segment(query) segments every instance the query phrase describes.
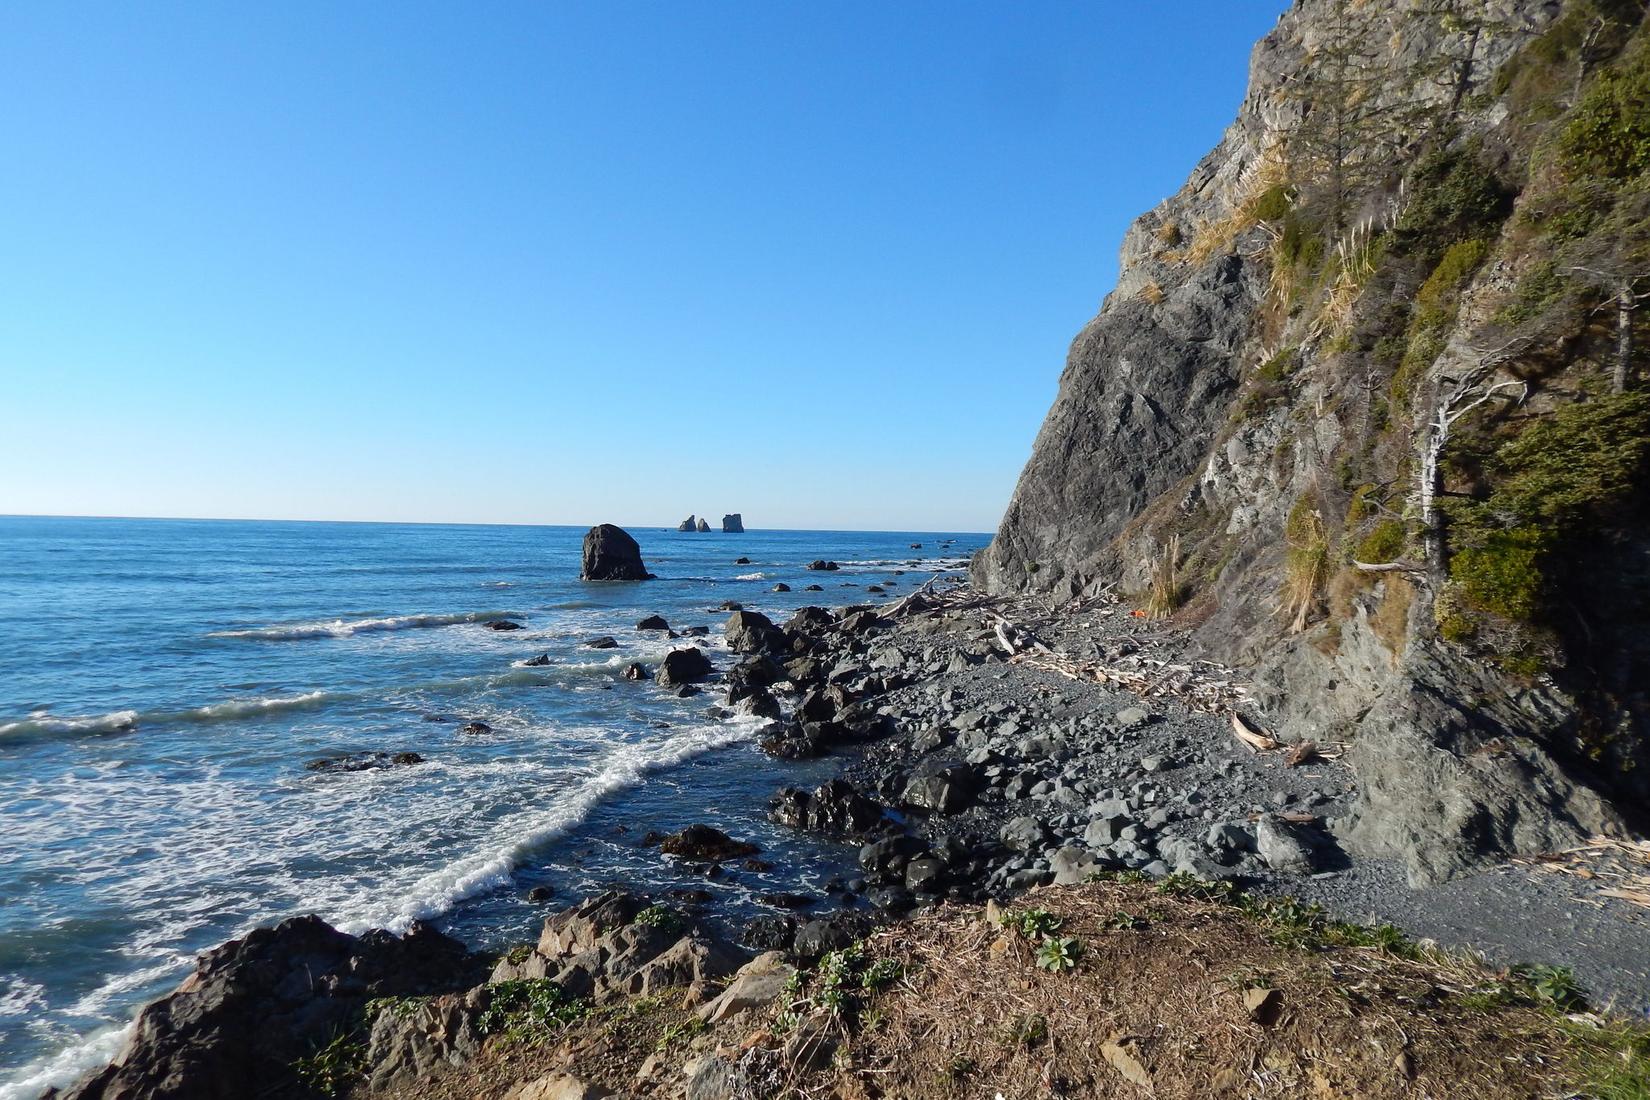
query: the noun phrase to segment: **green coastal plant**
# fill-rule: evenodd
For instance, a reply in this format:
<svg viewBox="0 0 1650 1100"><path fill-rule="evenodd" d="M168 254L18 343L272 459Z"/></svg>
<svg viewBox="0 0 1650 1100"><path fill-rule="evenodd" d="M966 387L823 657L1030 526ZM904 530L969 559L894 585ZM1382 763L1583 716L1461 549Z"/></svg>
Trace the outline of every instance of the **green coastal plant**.
<svg viewBox="0 0 1650 1100"><path fill-rule="evenodd" d="M649 927L656 928L668 933L681 930L684 926L682 919L676 911L662 904L655 904L642 909L634 919L634 923Z"/></svg>
<svg viewBox="0 0 1650 1100"><path fill-rule="evenodd" d="M1616 520L1614 515L1633 494L1643 492L1650 461L1650 394L1631 392L1570 404L1536 421L1494 451L1487 463L1495 486L1486 498L1448 502L1452 587L1468 607L1519 623L1539 617L1547 598L1549 559L1559 549Z"/></svg>
<svg viewBox="0 0 1650 1100"><path fill-rule="evenodd" d="M1540 529L1526 527L1482 533L1477 544L1458 549L1450 559L1450 576L1469 606L1518 622L1531 620L1542 607L1545 583L1541 566L1550 546L1550 538Z"/></svg>
<svg viewBox="0 0 1650 1100"><path fill-rule="evenodd" d="M1446 335L1456 320L1460 292L1488 255L1489 245L1485 240L1474 238L1457 242L1449 247L1416 294L1413 313L1406 331L1404 352L1390 387L1390 395L1395 404L1407 405L1417 380L1444 349Z"/></svg>
<svg viewBox="0 0 1650 1100"><path fill-rule="evenodd" d="M1389 563L1397 560L1402 554L1407 543L1407 529L1403 523L1393 518L1380 522L1358 542L1354 552L1355 560L1370 564Z"/></svg>
<svg viewBox="0 0 1650 1100"><path fill-rule="evenodd" d="M489 1002L477 1019L478 1030L485 1035L502 1035L512 1039L531 1039L557 1030L587 1015L592 1007L589 1001L572 996L551 979L513 979L488 985Z"/></svg>
<svg viewBox="0 0 1650 1100"><path fill-rule="evenodd" d="M310 1055L295 1062L292 1068L299 1081L308 1088L325 1097L338 1097L343 1095L362 1079L366 1070L366 1043L355 1030L338 1032L333 1038Z"/></svg>
<svg viewBox="0 0 1650 1100"><path fill-rule="evenodd" d="M1044 939L1037 952L1036 965L1040 968L1056 973L1075 968L1083 953L1083 944L1075 937L1057 937L1051 936Z"/></svg>

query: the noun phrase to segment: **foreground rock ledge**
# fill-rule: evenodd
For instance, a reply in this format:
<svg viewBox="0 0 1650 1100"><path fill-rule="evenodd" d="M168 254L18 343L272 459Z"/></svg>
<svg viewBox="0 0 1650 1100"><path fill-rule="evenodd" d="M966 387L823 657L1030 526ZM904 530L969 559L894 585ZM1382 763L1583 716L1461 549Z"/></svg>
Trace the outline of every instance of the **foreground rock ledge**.
<svg viewBox="0 0 1650 1100"><path fill-rule="evenodd" d="M1389 930L1337 924L1291 904L1239 896L1184 879L1158 885L1112 880L1035 890L1015 905L946 906L879 929L817 961L782 952L752 953L691 926L680 913L621 891L593 897L547 919L537 943L508 950L488 975L475 971L476 958L434 932L347 937L311 917L259 932L211 953L181 990L146 1010L122 1063L97 1073L66 1095L101 1098L468 1097L515 1100L615 1095L708 1100L787 1095L882 1096L1041 1095L1052 1078L1065 1096L1182 1098L1248 1095L1249 1068L1263 1065L1274 1096L1465 1097L1592 1095L1606 1071L1621 1081L1649 1080L1643 1025L1589 1013L1572 986L1502 972L1400 939ZM422 993L385 994L393 981Z"/></svg>

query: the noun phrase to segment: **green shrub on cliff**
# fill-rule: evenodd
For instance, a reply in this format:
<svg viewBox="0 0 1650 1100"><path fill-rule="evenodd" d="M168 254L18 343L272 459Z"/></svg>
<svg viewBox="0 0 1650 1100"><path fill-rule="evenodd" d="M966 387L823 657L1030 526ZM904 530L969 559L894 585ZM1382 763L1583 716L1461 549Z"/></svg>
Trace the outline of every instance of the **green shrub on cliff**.
<svg viewBox="0 0 1650 1100"><path fill-rule="evenodd" d="M1540 531L1530 528L1488 532L1481 536L1480 544L1459 549L1450 561L1450 575L1464 598L1473 608L1492 613L1520 623L1532 619L1542 606L1545 582L1541 567L1552 541Z"/></svg>
<svg viewBox="0 0 1650 1100"><path fill-rule="evenodd" d="M1537 617L1548 585L1547 562L1553 551L1611 523L1631 494L1641 491L1650 457L1650 394L1626 393L1568 405L1534 423L1495 451L1488 462L1494 488L1484 500L1450 502L1451 577L1470 606L1521 623Z"/></svg>
<svg viewBox="0 0 1650 1100"><path fill-rule="evenodd" d="M1407 541L1407 530L1402 522L1389 519L1377 524L1357 545L1354 556L1357 561L1373 564L1393 562L1401 556Z"/></svg>
<svg viewBox="0 0 1650 1100"><path fill-rule="evenodd" d="M1497 461L1503 476L1491 505L1548 525L1566 529L1586 520L1606 519L1610 510L1643 483L1647 458L1650 454L1650 393L1617 394L1569 405L1532 425L1498 452Z"/></svg>
<svg viewBox="0 0 1650 1100"><path fill-rule="evenodd" d="M1443 350L1447 333L1456 320L1461 291L1488 255L1490 245L1485 240L1473 238L1451 244L1416 294L1413 314L1406 333L1405 351L1391 383L1391 397L1399 404L1406 402L1417 379Z"/></svg>
<svg viewBox="0 0 1650 1100"><path fill-rule="evenodd" d="M1560 136L1560 150L1567 167L1578 176L1601 176L1621 180L1642 176L1650 169L1650 47L1642 40L1613 66L1598 74L1570 116Z"/></svg>
<svg viewBox="0 0 1650 1100"><path fill-rule="evenodd" d="M1473 142L1437 149L1423 157L1410 177L1413 196L1398 223L1399 236L1426 249L1481 235L1501 224L1511 212L1513 193L1501 183L1494 172L1483 161L1480 143Z"/></svg>

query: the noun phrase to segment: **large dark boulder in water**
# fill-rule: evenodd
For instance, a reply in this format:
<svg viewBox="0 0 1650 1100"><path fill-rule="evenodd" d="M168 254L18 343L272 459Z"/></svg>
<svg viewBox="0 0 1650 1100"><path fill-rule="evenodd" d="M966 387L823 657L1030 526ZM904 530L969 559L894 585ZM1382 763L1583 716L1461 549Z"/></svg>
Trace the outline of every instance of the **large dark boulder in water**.
<svg viewBox="0 0 1650 1100"><path fill-rule="evenodd" d="M664 657L655 676L656 682L661 686L675 686L703 679L712 673L713 667L708 657L697 647L690 647L673 650Z"/></svg>
<svg viewBox="0 0 1650 1100"><path fill-rule="evenodd" d="M646 570L637 541L621 528L610 524L602 524L589 529L583 543L582 580L632 580L653 579L653 575Z"/></svg>
<svg viewBox="0 0 1650 1100"><path fill-rule="evenodd" d="M670 629L668 621L661 616L655 614L646 617L636 623L636 630L641 631L666 631Z"/></svg>
<svg viewBox="0 0 1650 1100"><path fill-rule="evenodd" d="M62 1100L212 1100L216 1098L312 1095L296 1075L295 1065L355 1026L367 1002L374 997L426 995L466 988L485 977L485 967L458 942L418 922L401 938L376 930L357 937L340 932L313 915L256 930L202 955L194 974L173 993L144 1008L117 1062L93 1073L57 1096Z"/></svg>

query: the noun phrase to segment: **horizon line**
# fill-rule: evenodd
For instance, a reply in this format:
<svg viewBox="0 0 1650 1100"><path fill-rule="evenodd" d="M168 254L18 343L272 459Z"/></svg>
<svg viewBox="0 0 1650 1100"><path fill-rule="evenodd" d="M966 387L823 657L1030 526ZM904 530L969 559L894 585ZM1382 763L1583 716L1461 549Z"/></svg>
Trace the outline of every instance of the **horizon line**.
<svg viewBox="0 0 1650 1100"><path fill-rule="evenodd" d="M0 520L15 519L137 520L183 522L334 524L364 524L394 526L466 526L590 528L600 524L497 521L404 520L384 519L315 519L236 516L184 516L59 513L16 513L0 512ZM642 530L657 529L674 534L736 534L748 532L820 533L828 532L945 535L975 535L992 538L995 532L958 530L927 530L896 528L821 527L815 528L774 528L746 527L744 532L724 532L715 526L708 532L685 532L677 530L674 523L661 524L614 524L622 528Z"/></svg>

